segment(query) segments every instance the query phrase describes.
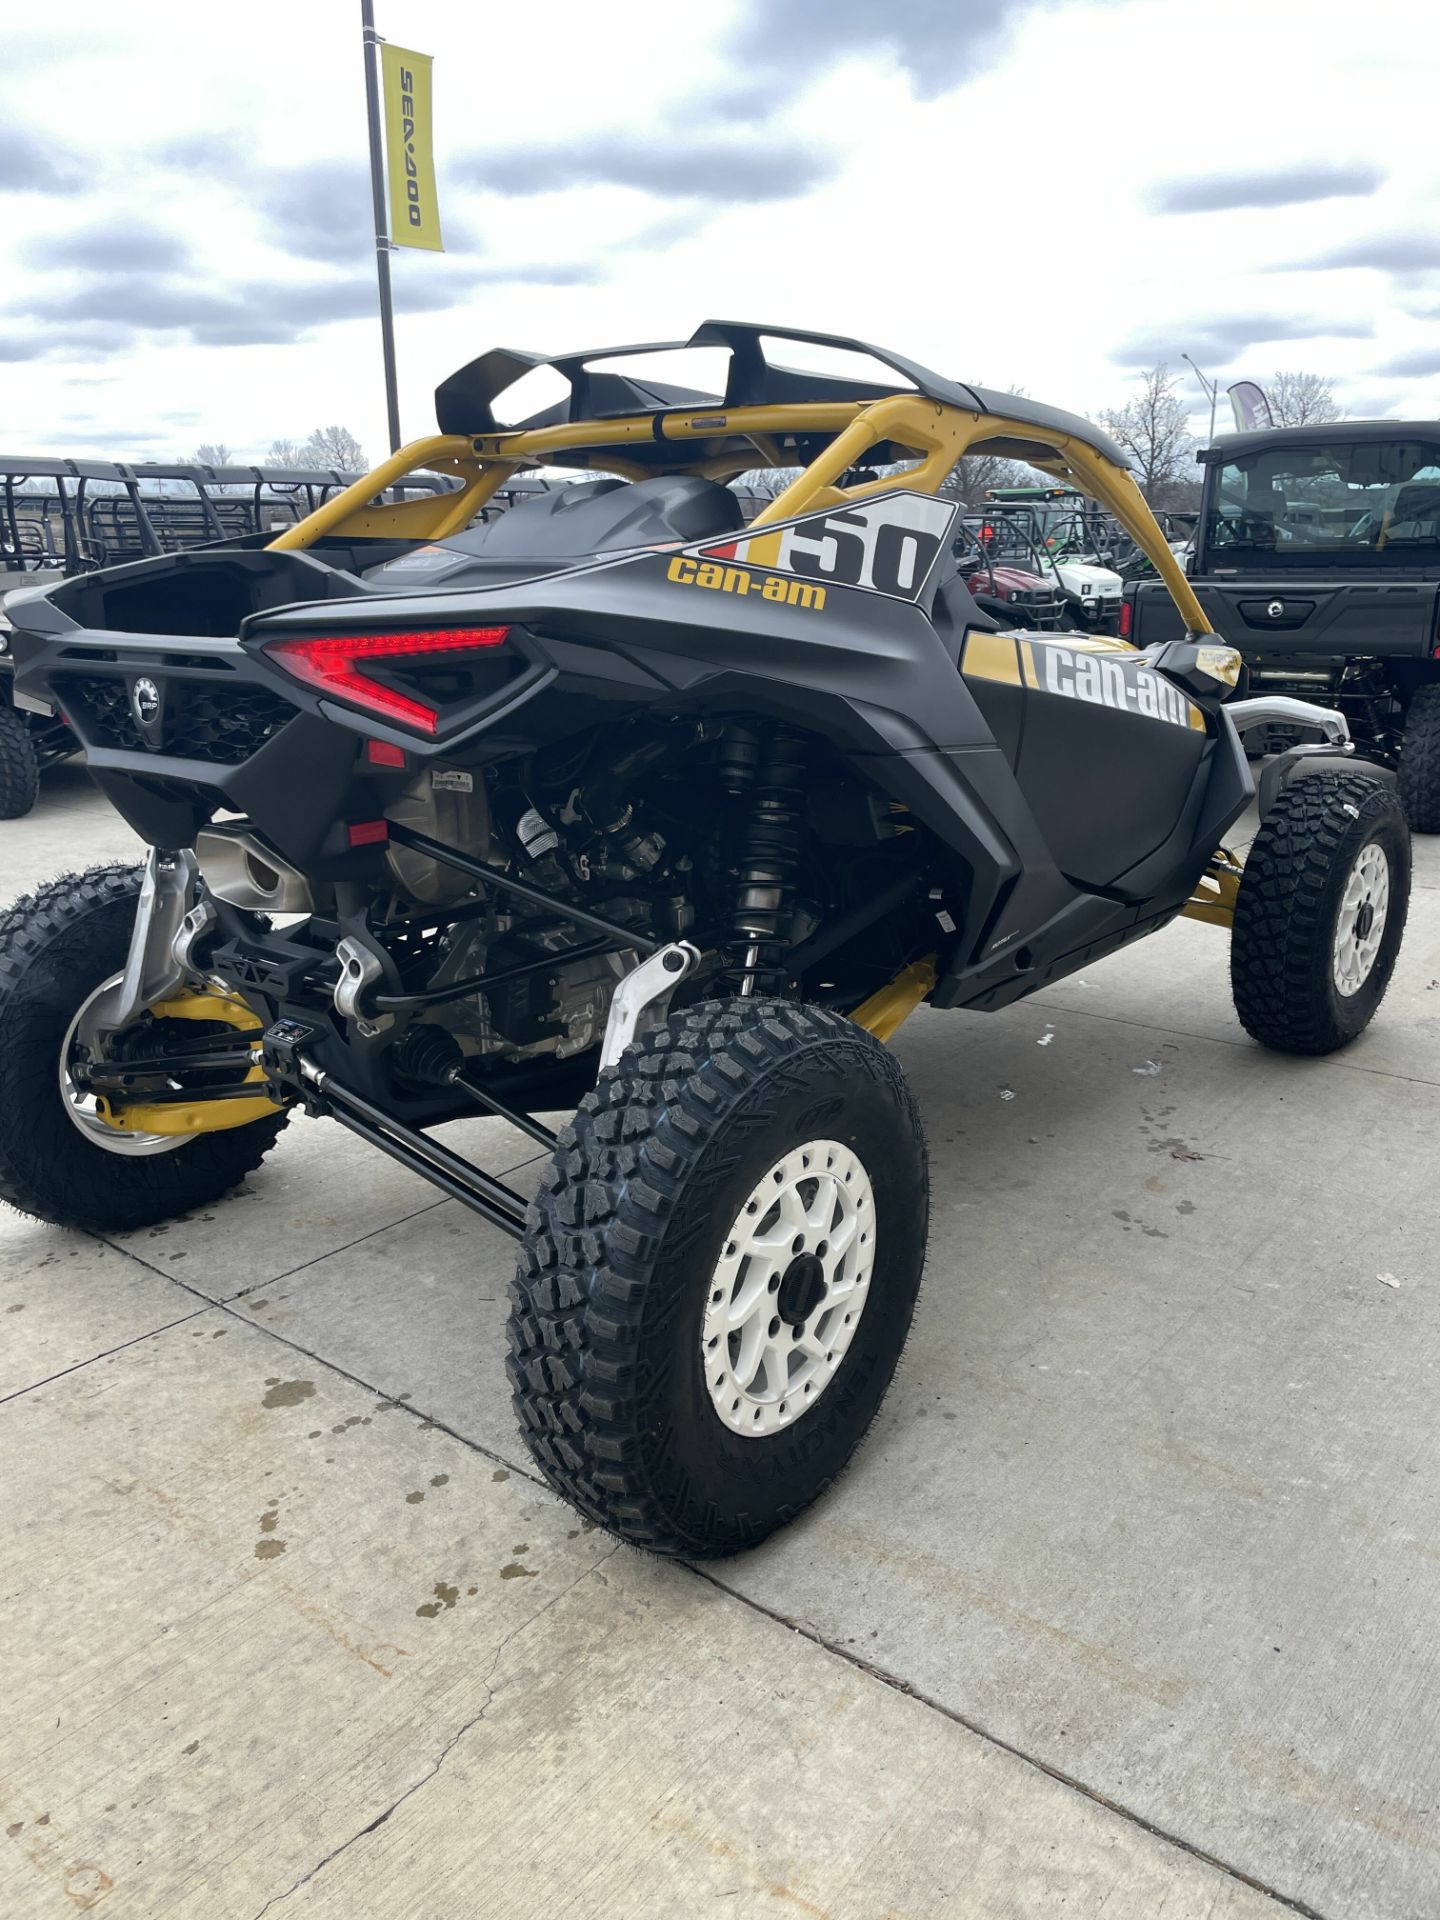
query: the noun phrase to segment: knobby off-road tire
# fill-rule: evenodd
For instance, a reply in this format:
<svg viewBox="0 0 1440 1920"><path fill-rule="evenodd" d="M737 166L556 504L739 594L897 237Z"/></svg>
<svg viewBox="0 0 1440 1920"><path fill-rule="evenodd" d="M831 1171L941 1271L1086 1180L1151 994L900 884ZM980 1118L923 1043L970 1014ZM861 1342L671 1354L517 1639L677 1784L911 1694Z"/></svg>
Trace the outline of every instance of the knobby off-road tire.
<svg viewBox="0 0 1440 1920"><path fill-rule="evenodd" d="M257 1167L284 1124L284 1115L184 1141L170 1150L139 1156L112 1150L83 1133L69 1114L61 1083L62 1048L76 1012L97 987L124 968L140 887L140 870L115 864L60 878L0 913L0 1199L48 1222L95 1232L122 1231L148 1225L213 1202Z"/></svg>
<svg viewBox="0 0 1440 1920"><path fill-rule="evenodd" d="M687 1558L720 1555L755 1544L810 1504L842 1470L879 1408L907 1336L922 1273L929 1197L923 1129L914 1099L894 1058L866 1032L825 1009L738 998L689 1008L630 1049L587 1097L561 1139L531 1210L511 1299L508 1369L516 1412L531 1452L552 1485L585 1515L638 1547ZM749 1395L739 1388L749 1334L773 1344ZM725 1332L726 1316L763 1297L738 1335Z"/></svg>
<svg viewBox="0 0 1440 1920"><path fill-rule="evenodd" d="M1391 787L1361 773L1324 772L1298 778L1281 793L1250 849L1236 900L1231 946L1231 978L1235 1007L1245 1029L1264 1046L1289 1053L1321 1056L1349 1043L1370 1023L1390 981L1404 929L1410 888L1410 840L1403 809Z"/></svg>
<svg viewBox="0 0 1440 1920"><path fill-rule="evenodd" d="M1412 697L1407 713L1397 769L1397 789L1413 831L1440 834L1440 684L1421 686Z"/></svg>
<svg viewBox="0 0 1440 1920"><path fill-rule="evenodd" d="M0 693L0 819L18 818L28 813L34 806L39 790L39 763L29 728L23 716Z"/></svg>

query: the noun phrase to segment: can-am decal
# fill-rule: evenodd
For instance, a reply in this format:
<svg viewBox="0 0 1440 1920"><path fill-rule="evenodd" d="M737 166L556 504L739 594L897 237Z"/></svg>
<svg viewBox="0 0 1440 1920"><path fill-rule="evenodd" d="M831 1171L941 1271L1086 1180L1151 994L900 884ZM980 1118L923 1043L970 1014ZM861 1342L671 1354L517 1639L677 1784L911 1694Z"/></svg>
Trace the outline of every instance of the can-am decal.
<svg viewBox="0 0 1440 1920"><path fill-rule="evenodd" d="M1203 732L1205 714L1172 683L1142 663L1134 651L1122 642L1077 638L1074 645L1036 635L978 630L967 635L961 672L968 678L999 681Z"/></svg>
<svg viewBox="0 0 1440 1920"><path fill-rule="evenodd" d="M1158 674L1133 660L1054 644L1037 645L1022 640L1022 655L1027 657L1027 682L1038 668L1038 683L1047 692L1188 728L1204 728L1203 716L1178 688Z"/></svg>
<svg viewBox="0 0 1440 1920"><path fill-rule="evenodd" d="M911 601L918 599L942 551L958 507L955 503L903 491L808 515L792 522L720 542L708 542L685 551L701 562L735 563L836 586L853 587Z"/></svg>
<svg viewBox="0 0 1440 1920"><path fill-rule="evenodd" d="M825 587L804 580L786 579L777 574L752 572L747 568L689 555L677 555L669 561L666 577L672 583L734 593L742 597L754 594L770 602L812 610L823 610L826 596Z"/></svg>

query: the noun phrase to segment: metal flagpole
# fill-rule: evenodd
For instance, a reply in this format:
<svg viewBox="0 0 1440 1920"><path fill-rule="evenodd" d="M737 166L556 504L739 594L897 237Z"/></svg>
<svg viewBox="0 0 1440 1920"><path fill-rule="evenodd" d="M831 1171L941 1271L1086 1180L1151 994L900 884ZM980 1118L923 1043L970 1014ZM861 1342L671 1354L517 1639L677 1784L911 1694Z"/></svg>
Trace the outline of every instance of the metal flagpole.
<svg viewBox="0 0 1440 1920"><path fill-rule="evenodd" d="M390 452L396 452L401 444L394 335L390 256L391 244L388 231L378 68L379 37L374 28L373 0L361 0L361 7L377 272Z"/></svg>

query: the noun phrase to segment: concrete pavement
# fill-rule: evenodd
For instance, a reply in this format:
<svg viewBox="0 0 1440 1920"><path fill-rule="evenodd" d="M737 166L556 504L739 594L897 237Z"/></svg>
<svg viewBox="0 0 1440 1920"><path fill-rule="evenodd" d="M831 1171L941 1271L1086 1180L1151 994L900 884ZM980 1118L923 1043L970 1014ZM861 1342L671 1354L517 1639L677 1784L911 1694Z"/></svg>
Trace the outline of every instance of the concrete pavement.
<svg viewBox="0 0 1440 1920"><path fill-rule="evenodd" d="M412 1916L913 1915L1428 1918L1440 1910L1434 1698L1440 1571L1435 1137L1440 1091L1440 845L1417 842L1417 892L1396 983L1371 1034L1331 1062L1286 1062L1251 1047L1229 1012L1223 936L1188 922L999 1017L918 1014L897 1042L930 1129L936 1205L926 1288L902 1371L868 1445L828 1499L763 1550L698 1573L619 1550L537 1486L510 1416L501 1363L509 1243L333 1126L294 1121L265 1170L207 1215L108 1243L0 1219L0 1437L8 1560L1 1579L0 1914ZM39 812L0 831L1 892L134 845L69 769L51 775ZM462 1148L522 1186L539 1175L531 1143L495 1123L454 1128Z"/></svg>

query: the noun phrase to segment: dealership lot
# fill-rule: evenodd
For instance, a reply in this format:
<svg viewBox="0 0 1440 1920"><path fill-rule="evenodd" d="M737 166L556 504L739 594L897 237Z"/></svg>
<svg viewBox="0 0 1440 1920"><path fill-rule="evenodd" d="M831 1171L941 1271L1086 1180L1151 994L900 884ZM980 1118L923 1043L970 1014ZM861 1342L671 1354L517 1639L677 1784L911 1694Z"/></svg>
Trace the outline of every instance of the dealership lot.
<svg viewBox="0 0 1440 1920"><path fill-rule="evenodd" d="M920 1013L896 1042L929 1125L935 1196L928 1280L905 1363L875 1431L833 1494L759 1552L696 1572L619 1549L541 1489L511 1419L501 1360L510 1243L331 1125L294 1121L266 1169L208 1214L110 1242L0 1219L0 1442L6 1462L0 1910L8 1915L519 1914L1031 1915L1418 1916L1440 1911L1440 1754L1432 1734L1440 1592L1436 1130L1440 1117L1440 846L1420 840L1410 929L1386 1007L1348 1053L1314 1064L1261 1054L1230 1015L1222 935L1187 922L998 1017ZM74 768L59 769L33 815L3 828L3 893L136 846ZM525 1185L541 1164L516 1132L479 1120L453 1131L478 1162Z"/></svg>

